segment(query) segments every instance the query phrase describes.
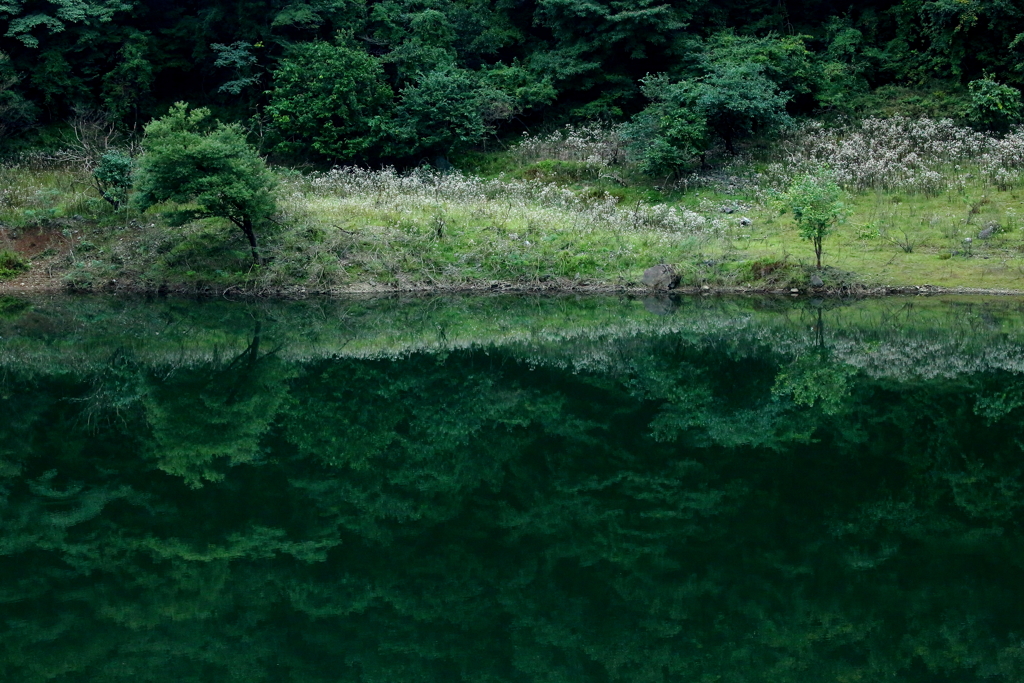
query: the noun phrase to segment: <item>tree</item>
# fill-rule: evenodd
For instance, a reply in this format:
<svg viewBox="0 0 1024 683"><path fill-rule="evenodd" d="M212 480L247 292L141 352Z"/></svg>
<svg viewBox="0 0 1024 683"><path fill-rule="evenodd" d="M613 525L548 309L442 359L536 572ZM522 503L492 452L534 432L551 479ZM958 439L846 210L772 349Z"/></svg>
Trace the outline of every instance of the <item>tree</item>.
<svg viewBox="0 0 1024 683"><path fill-rule="evenodd" d="M802 238L812 242L816 257L816 268L821 269L821 258L824 238L833 232L836 226L846 217L846 207L841 200L842 191L833 179L825 173L806 174L792 183L787 191L782 197L783 210L792 212Z"/></svg>
<svg viewBox="0 0 1024 683"><path fill-rule="evenodd" d="M336 161L349 161L361 155L380 141L391 104L392 92L383 79L383 71L378 60L358 49L322 42L295 45L273 74L274 87L270 92L270 102L266 110L272 120L272 136L277 138L274 150L286 154L300 154L308 149Z"/></svg>
<svg viewBox="0 0 1024 683"><path fill-rule="evenodd" d="M577 105L572 113L578 117L597 117L618 116L636 100L638 77L673 60L674 39L693 17L694 3L651 0L598 0L583 2L572 0L538 0L533 14L534 36L530 36L542 48L529 50L527 62L535 72L547 74L559 89L569 95L565 100Z"/></svg>
<svg viewBox="0 0 1024 683"><path fill-rule="evenodd" d="M121 0L51 0L35 3L30 0L7 0L0 4L0 26L6 24L6 32L3 37L12 38L29 47L38 47L40 43L40 33L47 35L62 33L71 25L87 25L91 28L95 28L99 25L111 22L119 12L126 12L132 10L132 3Z"/></svg>
<svg viewBox="0 0 1024 683"><path fill-rule="evenodd" d="M169 214L177 224L201 218L225 218L240 228L249 242L254 262L262 263L255 228L267 222L276 209L275 178L255 149L247 143L244 130L237 124L226 125L211 120L209 110L204 108L189 110L187 103L178 102L166 115L147 124L135 184L135 202L141 210L169 201L192 206Z"/></svg>
<svg viewBox="0 0 1024 683"><path fill-rule="evenodd" d="M134 31L125 41L117 56L115 67L103 77L103 101L106 108L116 120L138 122L140 106L147 99L153 85L155 66L150 60L151 40L145 33Z"/></svg>
<svg viewBox="0 0 1024 683"><path fill-rule="evenodd" d="M13 90L22 77L12 68L9 56L0 50L0 140L2 140L13 131L23 127L32 122L34 114L32 105L19 93Z"/></svg>
<svg viewBox="0 0 1024 683"><path fill-rule="evenodd" d="M699 80L685 81L680 84L682 99L704 116L708 126L722 139L729 153L735 153L734 143L737 138L786 125L790 120L785 108L788 96L780 92L777 86L765 76L763 65L753 63L737 64L726 63L715 65L709 74Z"/></svg>
<svg viewBox="0 0 1024 683"><path fill-rule="evenodd" d="M621 132L628 145L631 155L645 173L652 175L673 174L699 156L703 165L706 153L711 143L711 135L706 118L681 98L686 91L669 82L664 76L651 76L642 81L643 93L653 102L621 128Z"/></svg>
<svg viewBox="0 0 1024 683"><path fill-rule="evenodd" d="M118 149L111 149L101 155L92 171L93 182L101 197L115 209L120 209L127 198L131 185L132 169L134 162L130 154Z"/></svg>

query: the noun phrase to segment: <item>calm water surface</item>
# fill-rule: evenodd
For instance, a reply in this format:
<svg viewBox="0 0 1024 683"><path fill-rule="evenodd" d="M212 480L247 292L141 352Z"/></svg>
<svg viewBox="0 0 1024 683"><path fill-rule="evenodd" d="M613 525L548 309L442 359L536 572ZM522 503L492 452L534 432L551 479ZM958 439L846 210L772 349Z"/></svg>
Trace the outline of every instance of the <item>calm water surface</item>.
<svg viewBox="0 0 1024 683"><path fill-rule="evenodd" d="M1024 670L1024 300L894 299L853 303L755 300L497 298L261 303L0 298L0 680L13 682L551 683L614 682L1023 681Z"/></svg>

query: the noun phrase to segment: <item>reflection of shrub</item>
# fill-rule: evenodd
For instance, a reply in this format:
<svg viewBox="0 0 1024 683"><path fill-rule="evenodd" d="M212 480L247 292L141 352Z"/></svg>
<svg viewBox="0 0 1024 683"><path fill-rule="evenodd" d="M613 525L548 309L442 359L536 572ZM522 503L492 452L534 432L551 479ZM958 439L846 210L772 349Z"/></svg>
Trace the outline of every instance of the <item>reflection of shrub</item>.
<svg viewBox="0 0 1024 683"><path fill-rule="evenodd" d="M0 320L15 320L28 310L31 306L28 301L12 297L0 296Z"/></svg>
<svg viewBox="0 0 1024 683"><path fill-rule="evenodd" d="M10 250L5 249L0 251L0 278L8 278L28 270L30 265L22 256Z"/></svg>

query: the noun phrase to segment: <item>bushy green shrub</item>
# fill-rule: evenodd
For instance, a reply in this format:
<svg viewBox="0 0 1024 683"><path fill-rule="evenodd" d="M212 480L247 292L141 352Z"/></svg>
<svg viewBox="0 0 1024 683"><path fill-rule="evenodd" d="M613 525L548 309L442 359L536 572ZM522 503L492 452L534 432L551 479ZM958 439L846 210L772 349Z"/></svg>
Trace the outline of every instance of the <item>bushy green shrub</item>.
<svg viewBox="0 0 1024 683"><path fill-rule="evenodd" d="M475 72L452 66L443 66L422 75L416 83L403 89L394 120L390 123L388 132L392 142L390 152L396 156L409 156L417 154L444 155L476 145L490 132L491 121L513 114L514 100L507 94L490 85Z"/></svg>
<svg viewBox="0 0 1024 683"><path fill-rule="evenodd" d="M735 152L735 143L742 138L790 124L790 120L785 107L790 96L779 91L778 86L765 75L764 65L751 62L737 63L723 61L710 64L705 76L675 81L663 75L649 77L643 80L643 92L652 103L622 129L622 135L627 140L634 159L642 169L653 175L671 173L698 159L703 163L705 154L717 137L731 154Z"/></svg>
<svg viewBox="0 0 1024 683"><path fill-rule="evenodd" d="M7 278L12 277L28 270L30 266L27 260L19 254L8 249L4 249L0 251L0 278Z"/></svg>
<svg viewBox="0 0 1024 683"><path fill-rule="evenodd" d="M1005 132L1014 125L1024 121L1024 104L1019 90L1010 86L1001 84L989 77L971 81L968 85L969 95L963 117L975 128L997 132Z"/></svg>
<svg viewBox="0 0 1024 683"><path fill-rule="evenodd" d="M119 150L111 150L104 153L99 159L93 171L93 179L97 189L104 200L111 204L115 209L119 209L127 199L132 183L133 160L129 154Z"/></svg>

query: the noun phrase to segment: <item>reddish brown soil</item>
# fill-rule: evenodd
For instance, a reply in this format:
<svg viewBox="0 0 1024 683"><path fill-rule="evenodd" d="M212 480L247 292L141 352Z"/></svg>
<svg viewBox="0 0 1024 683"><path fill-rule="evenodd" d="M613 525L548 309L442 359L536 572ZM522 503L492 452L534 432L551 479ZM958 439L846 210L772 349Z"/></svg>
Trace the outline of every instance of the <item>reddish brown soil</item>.
<svg viewBox="0 0 1024 683"><path fill-rule="evenodd" d="M32 265L28 271L0 281L0 292L39 291L53 291L61 288L59 277L55 276L55 264L66 256L72 247L72 241L62 233L59 228L39 227L16 229L0 226L0 250L9 249L28 259Z"/></svg>

